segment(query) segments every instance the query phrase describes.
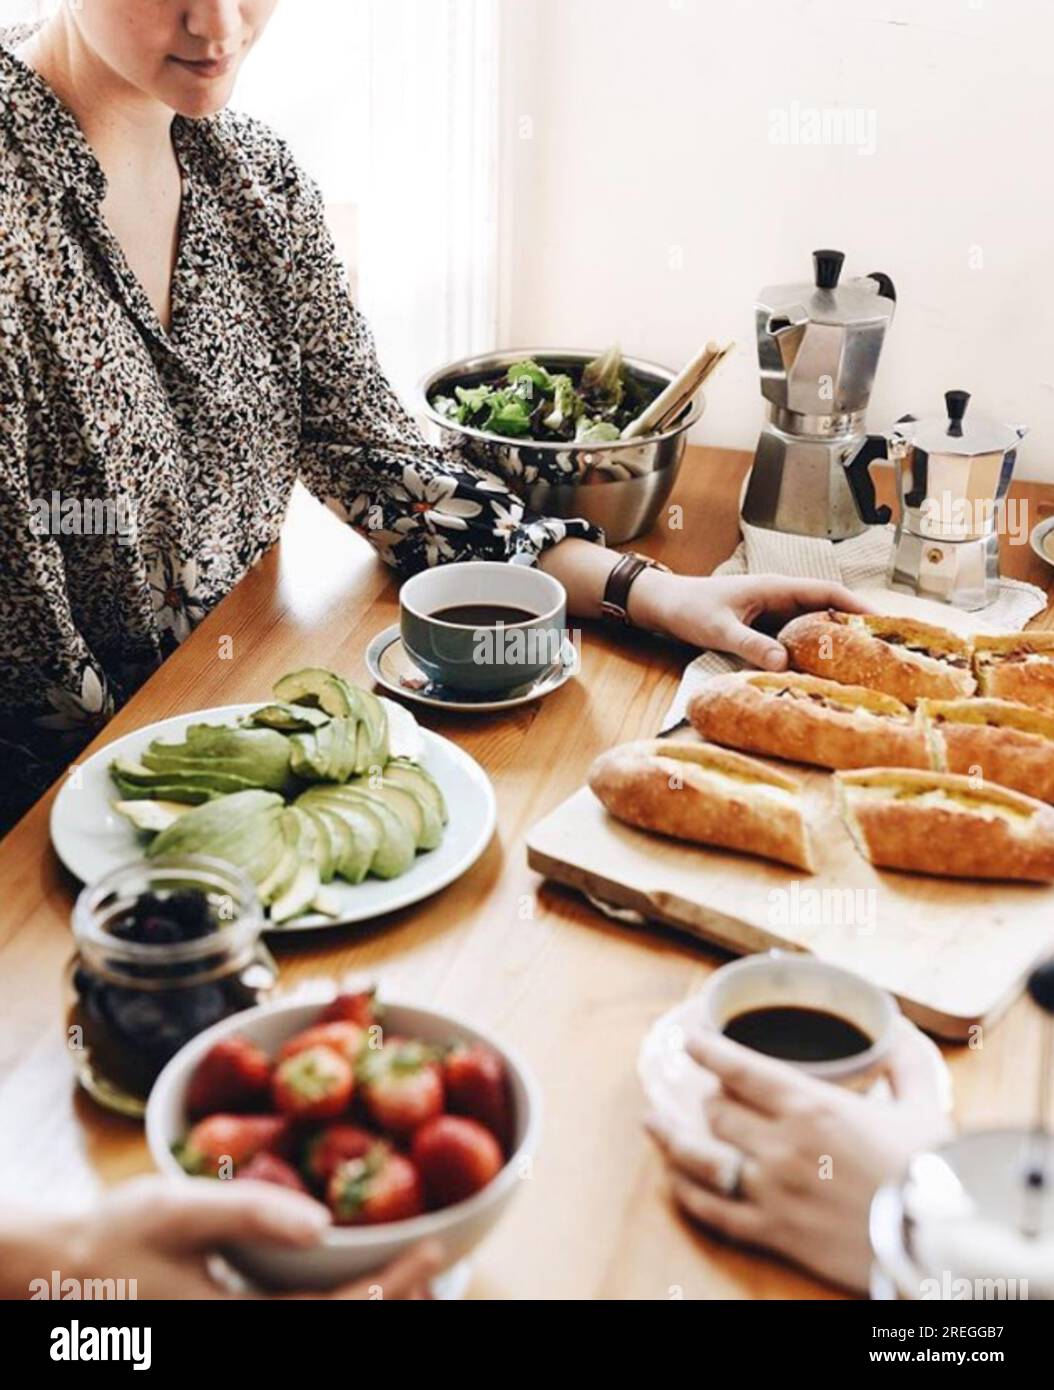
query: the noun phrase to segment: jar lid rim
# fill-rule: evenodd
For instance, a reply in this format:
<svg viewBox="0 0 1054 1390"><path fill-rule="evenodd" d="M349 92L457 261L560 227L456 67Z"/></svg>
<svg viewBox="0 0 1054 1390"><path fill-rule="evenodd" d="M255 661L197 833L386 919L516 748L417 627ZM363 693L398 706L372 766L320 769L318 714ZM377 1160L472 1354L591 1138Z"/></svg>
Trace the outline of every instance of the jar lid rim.
<svg viewBox="0 0 1054 1390"><path fill-rule="evenodd" d="M72 915L73 936L77 944L101 948L122 963L149 963L164 965L190 961L215 953L218 947L229 950L248 947L257 939L264 926L263 911L254 885L244 872L228 862L208 856L187 856L179 859L135 860L119 865L82 889L75 902ZM168 880L173 886L198 887L232 896L237 906L236 915L229 921L220 921L216 931L187 941L157 945L123 940L112 935L99 921L99 909L109 896L119 893L122 880L133 875L146 882Z"/></svg>

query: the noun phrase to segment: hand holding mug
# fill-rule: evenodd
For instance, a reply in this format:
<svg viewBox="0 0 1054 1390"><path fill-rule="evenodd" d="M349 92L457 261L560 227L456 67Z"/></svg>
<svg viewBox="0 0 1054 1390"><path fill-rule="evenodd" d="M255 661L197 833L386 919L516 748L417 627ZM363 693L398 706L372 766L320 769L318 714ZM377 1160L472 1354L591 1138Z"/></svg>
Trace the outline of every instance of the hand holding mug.
<svg viewBox="0 0 1054 1390"><path fill-rule="evenodd" d="M862 1096L703 1029L689 1038L686 1051L719 1082L703 1105L710 1134L702 1123L695 1131L651 1115L647 1125L671 1167L674 1198L690 1216L727 1237L771 1250L854 1292L866 1290L871 1259L867 1223L871 1197L882 1183L900 1174L912 1154L942 1140L947 1126L933 1044L901 1016L896 1018L885 1070L891 1094L888 1099Z"/></svg>

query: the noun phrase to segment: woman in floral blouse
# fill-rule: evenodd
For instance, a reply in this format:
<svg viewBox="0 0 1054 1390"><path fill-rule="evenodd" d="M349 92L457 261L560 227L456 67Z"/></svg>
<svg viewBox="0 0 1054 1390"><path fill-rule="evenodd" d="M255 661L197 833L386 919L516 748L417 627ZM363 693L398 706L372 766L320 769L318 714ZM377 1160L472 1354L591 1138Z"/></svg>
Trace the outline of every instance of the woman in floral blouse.
<svg viewBox="0 0 1054 1390"><path fill-rule="evenodd" d="M540 564L567 586L571 612L594 617L616 556L588 523L532 516L497 478L425 443L378 366L368 328L351 302L317 192L278 137L260 123L224 111L242 60L265 26L277 0L69 0L44 25L0 34L0 748L5 774L0 792L0 832L47 786L98 728L276 539L296 478L339 512L401 573L470 556ZM643 626L777 668L786 660L779 644L746 626L765 609L783 614L828 604L856 607L845 590L768 578L713 580L648 571L633 586L629 617Z"/></svg>

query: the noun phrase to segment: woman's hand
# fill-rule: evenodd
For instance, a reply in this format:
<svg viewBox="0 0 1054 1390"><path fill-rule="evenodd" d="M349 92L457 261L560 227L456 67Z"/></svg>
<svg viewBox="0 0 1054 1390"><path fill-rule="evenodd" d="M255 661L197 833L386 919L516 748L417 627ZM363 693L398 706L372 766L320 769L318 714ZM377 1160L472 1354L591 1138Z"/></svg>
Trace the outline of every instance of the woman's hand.
<svg viewBox="0 0 1054 1390"><path fill-rule="evenodd" d="M871 1258L867 1227L871 1198L882 1183L900 1176L912 1154L941 1141L947 1129L939 1088L934 1045L902 1018L887 1073L894 1099L870 1099L827 1083L712 1033L689 1040L688 1053L721 1082L705 1105L710 1132L673 1132L654 1116L647 1123L671 1167L674 1197L689 1215L727 1237L777 1252L817 1274L854 1291L866 1291Z"/></svg>
<svg viewBox="0 0 1054 1390"><path fill-rule="evenodd" d="M0 1242L5 1256L4 1297L29 1297L29 1278L48 1278L54 1269L64 1278L136 1280L138 1299L199 1299L245 1297L222 1290L207 1274L205 1258L230 1241L254 1240L297 1249L316 1244L331 1222L327 1209L312 1199L276 1185L245 1180L223 1182L204 1178L177 1184L158 1178L145 1178L126 1183L106 1195L90 1213L49 1223L34 1222L27 1227L23 1241L0 1218ZM324 1293L281 1295L341 1300L420 1299L429 1297L428 1282L441 1265L441 1253L434 1243L420 1244L394 1263L359 1280Z"/></svg>
<svg viewBox="0 0 1054 1390"><path fill-rule="evenodd" d="M862 613L874 611L847 588L823 581L793 579L775 575L757 575L718 577L692 577L647 570L638 577L629 594L629 614L633 625L662 633L699 647L734 653L752 665L773 671L785 669L789 661L785 648L773 637L750 626L761 618L769 618L768 626L778 627L801 613L829 608Z"/></svg>

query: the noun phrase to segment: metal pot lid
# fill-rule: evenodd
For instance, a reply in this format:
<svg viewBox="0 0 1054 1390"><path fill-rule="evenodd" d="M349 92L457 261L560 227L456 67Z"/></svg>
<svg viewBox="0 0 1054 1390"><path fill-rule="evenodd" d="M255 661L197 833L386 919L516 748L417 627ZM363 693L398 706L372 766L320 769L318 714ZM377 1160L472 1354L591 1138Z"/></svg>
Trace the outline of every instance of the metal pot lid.
<svg viewBox="0 0 1054 1390"><path fill-rule="evenodd" d="M916 1270L924 1277L940 1280L1016 1280L1017 1296L1052 1298L1054 1294L1054 1137L1032 1129L979 1131L962 1136L933 1152L917 1155L910 1164L900 1191L903 1220L902 1239Z"/></svg>
<svg viewBox="0 0 1054 1390"><path fill-rule="evenodd" d="M886 322L892 318L895 307L895 292L891 278L880 271L839 284L844 255L842 251L824 249L813 252L814 282L764 287L759 294L759 303L770 310L774 320L784 314L787 327L806 322L840 326ZM770 331L778 331L779 324L769 323Z"/></svg>
<svg viewBox="0 0 1054 1390"><path fill-rule="evenodd" d="M945 393L946 415L917 420L909 416L900 421L895 428L896 435L929 454L956 454L970 456L1006 452L1015 446L1027 432L1026 428L1001 423L975 413L967 418L966 412L971 393L960 390L950 390Z"/></svg>

